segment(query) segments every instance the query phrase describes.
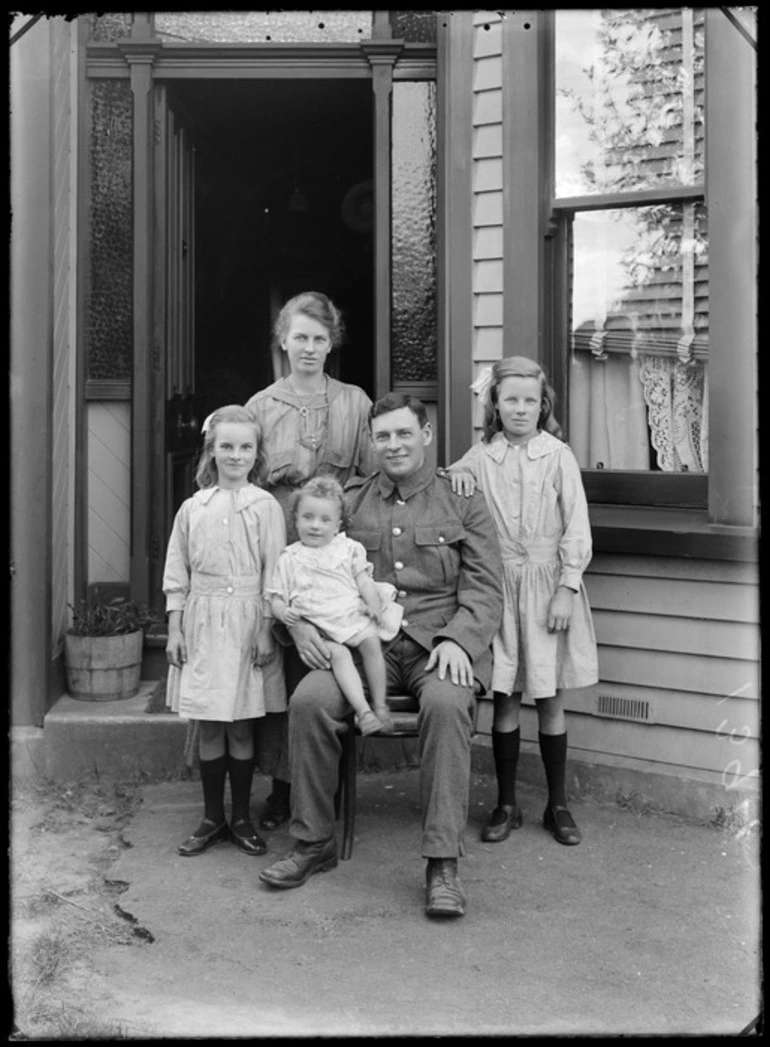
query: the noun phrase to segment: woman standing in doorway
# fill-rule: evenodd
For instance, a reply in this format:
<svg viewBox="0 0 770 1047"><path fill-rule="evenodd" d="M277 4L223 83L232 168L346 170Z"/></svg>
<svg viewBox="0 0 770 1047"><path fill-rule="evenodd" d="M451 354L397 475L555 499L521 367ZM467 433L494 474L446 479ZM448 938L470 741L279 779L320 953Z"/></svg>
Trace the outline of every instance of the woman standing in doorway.
<svg viewBox="0 0 770 1047"><path fill-rule="evenodd" d="M290 373L252 396L245 405L255 414L263 434L263 450L269 466L264 488L278 500L284 510L289 544L298 538L289 505L294 492L313 476L324 475L335 477L342 485L354 474L368 475L376 468L368 430L368 414L372 401L361 388L338 381L326 373L325 366L330 352L341 344L345 332L341 312L325 294L311 291L298 294L283 306L273 328L274 345L286 354ZM257 762L263 773L272 776L273 784L259 825L266 830L283 825L290 815L290 779L288 763L287 713L271 713L260 722L257 744ZM309 665L297 633L293 634L298 648L289 647L285 659L286 683L289 696Z"/></svg>

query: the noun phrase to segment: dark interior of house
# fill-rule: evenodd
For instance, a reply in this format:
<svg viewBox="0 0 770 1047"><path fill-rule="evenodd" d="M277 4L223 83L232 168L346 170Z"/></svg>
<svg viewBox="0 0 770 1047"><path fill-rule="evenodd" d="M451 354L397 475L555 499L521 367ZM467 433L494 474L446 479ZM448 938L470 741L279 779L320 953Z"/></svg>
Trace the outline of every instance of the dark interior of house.
<svg viewBox="0 0 770 1047"><path fill-rule="evenodd" d="M371 395L373 388L373 175L372 90L369 80L230 80L177 83L168 88L170 101L180 107L192 129L195 152L195 304L196 407L199 419L224 402L241 402L274 380L271 340L272 323L282 304L301 290L317 290L328 294L343 312L346 328L345 344L328 358L328 373L361 386Z"/></svg>

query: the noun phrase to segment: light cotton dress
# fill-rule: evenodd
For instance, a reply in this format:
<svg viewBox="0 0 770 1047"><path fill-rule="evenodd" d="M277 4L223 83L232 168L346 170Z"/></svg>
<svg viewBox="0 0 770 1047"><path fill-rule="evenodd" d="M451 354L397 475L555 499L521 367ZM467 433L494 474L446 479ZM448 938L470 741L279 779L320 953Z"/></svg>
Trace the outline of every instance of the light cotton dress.
<svg viewBox="0 0 770 1047"><path fill-rule="evenodd" d="M288 546L280 555L273 575L266 588L267 595L279 595L293 609L324 632L334 642L346 644L363 630L373 625L355 580L362 570L371 578L373 568L361 543L340 532L324 547L308 547L298 541ZM380 631L381 639L392 639L398 631L403 608L395 603L396 589L389 583L374 583L386 609L386 627Z"/></svg>
<svg viewBox="0 0 770 1047"><path fill-rule="evenodd" d="M254 642L265 617L272 617L264 592L264 581L271 575L285 542L284 514L275 498L252 483L234 490L213 486L200 490L182 504L175 518L168 547L163 582L167 611L180 610L188 660L181 669L169 666L166 702L182 718L226 722L261 717L267 712L284 712L287 704L280 648L263 668L253 665Z"/></svg>
<svg viewBox="0 0 770 1047"><path fill-rule="evenodd" d="M532 699L552 697L557 690L590 686L598 681L597 649L591 613L582 577L593 555L587 503L577 460L568 446L542 429L524 445L512 445L501 431L488 443L477 444L450 468L470 471L484 495L498 531L503 561L504 605L503 623L493 642L492 690L506 694L522 692ZM547 628L548 606L559 584L577 590L568 630L550 633Z"/></svg>

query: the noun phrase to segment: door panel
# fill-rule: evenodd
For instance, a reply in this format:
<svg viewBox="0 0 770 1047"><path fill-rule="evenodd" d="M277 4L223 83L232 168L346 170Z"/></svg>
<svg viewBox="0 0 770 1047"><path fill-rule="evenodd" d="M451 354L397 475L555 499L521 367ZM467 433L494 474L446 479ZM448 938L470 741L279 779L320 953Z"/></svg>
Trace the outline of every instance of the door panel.
<svg viewBox="0 0 770 1047"><path fill-rule="evenodd" d="M154 86L154 210L153 217L154 257L153 368L154 379L153 402L152 596L159 601L165 550L175 514L182 501L194 492L194 472L199 450L199 420L195 417L194 238L194 150L191 121L169 98L165 85Z"/></svg>

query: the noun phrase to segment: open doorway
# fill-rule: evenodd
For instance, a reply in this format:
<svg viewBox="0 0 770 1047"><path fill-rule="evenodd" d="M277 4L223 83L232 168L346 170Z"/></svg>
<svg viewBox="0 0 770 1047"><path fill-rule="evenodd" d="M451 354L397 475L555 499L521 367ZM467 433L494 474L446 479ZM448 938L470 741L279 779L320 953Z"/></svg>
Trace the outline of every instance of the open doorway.
<svg viewBox="0 0 770 1047"><path fill-rule="evenodd" d="M372 197L373 151L372 89L369 80L304 80L194 81L169 84L169 98L184 111L192 129L195 151L195 413L200 421L221 403L241 402L276 379L280 361L271 354L271 327L278 309L289 297L305 289L326 292L343 311L348 332L343 348L329 358L329 373L374 394L373 334L374 242Z"/></svg>

